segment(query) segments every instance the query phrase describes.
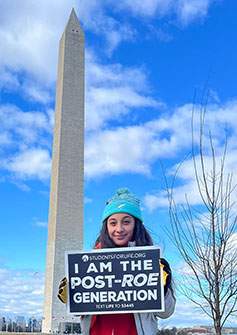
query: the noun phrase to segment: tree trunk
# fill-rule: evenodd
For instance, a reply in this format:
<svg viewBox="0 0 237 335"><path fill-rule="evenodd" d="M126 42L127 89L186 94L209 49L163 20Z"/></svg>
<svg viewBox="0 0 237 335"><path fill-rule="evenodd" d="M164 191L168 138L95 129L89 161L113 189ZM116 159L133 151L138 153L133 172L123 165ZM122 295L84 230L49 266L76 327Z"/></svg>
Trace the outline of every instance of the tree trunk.
<svg viewBox="0 0 237 335"><path fill-rule="evenodd" d="M215 326L214 324L216 335L221 335L221 331L222 329L220 324L220 320L217 316L217 319L215 321Z"/></svg>

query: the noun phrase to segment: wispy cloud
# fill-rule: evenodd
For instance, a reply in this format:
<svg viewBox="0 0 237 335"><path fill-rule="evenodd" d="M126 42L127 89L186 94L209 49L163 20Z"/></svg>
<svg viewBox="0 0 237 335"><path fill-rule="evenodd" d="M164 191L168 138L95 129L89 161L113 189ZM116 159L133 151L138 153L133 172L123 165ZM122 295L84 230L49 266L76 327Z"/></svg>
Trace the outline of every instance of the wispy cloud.
<svg viewBox="0 0 237 335"><path fill-rule="evenodd" d="M158 159L169 158L173 158L182 152L185 158L187 152L191 151L192 140L191 131L191 117L193 105L187 104L176 109L149 122L137 126L119 127L115 129L96 132L88 136L86 144L86 174L89 176L95 176L108 173L113 173L134 172L148 174L151 172L152 164ZM216 105L211 105L207 106L208 112L206 121L210 128L220 154L224 141L226 127L228 127L232 134L229 139L229 146L230 152L228 156L229 167L234 171L236 167L235 153L237 133L235 129L233 120L236 119L237 102L231 101L222 106ZM192 161L188 160L183 163L181 175L184 181L188 181L188 183L183 182L183 186L180 186L180 195L183 199L186 192L188 193L193 192L194 182L194 177ZM155 201L154 194L151 198L147 194L146 201L150 208L155 208L155 202L164 204L163 194L160 194L160 198L158 202ZM195 145L199 141L198 132L199 126L197 122L195 129L194 136ZM130 155L124 159L124 148L130 148ZM210 160L208 151L206 157L208 166L210 166ZM192 200L197 203L199 199L193 195ZM175 167L169 171L171 175ZM208 135L204 138L208 141Z"/></svg>
<svg viewBox="0 0 237 335"><path fill-rule="evenodd" d="M210 319L199 309L193 304L184 297L176 293L176 308L174 314L167 320L160 320L159 325L164 328L169 327L186 327L191 326L198 325L202 324L209 325L210 323ZM185 314L185 319L184 317Z"/></svg>
<svg viewBox="0 0 237 335"><path fill-rule="evenodd" d="M86 176L92 178L108 174L117 174L129 172L150 175L153 164L159 159L166 159L175 158L181 153L185 156L191 149L191 110L193 106L189 103L174 110L161 115L157 118L139 125L117 127L109 129L105 127L106 123L112 120L117 120L118 116L129 114L134 107L151 105L154 109L158 102L148 96L140 96L136 89L128 96L117 94L115 89L97 88L97 84L101 81L97 78L91 92L97 92L95 101L90 101L87 111L89 116L89 105L94 113L87 118L87 133L85 146L85 170ZM4 106L0 111L4 125L0 139L4 147L18 144L17 150L0 164L15 173L21 178L32 178L47 179L50 172L50 151L49 146L52 129L52 113L39 113L23 112L13 106ZM237 132L234 126L236 117L237 104L235 100L222 105L208 105L207 122L212 131L217 150L217 156L220 155L224 141L224 137L226 126L230 132L227 165L228 171L236 171L236 144ZM175 191L179 202L183 201L185 194L192 194L192 203L199 203L199 199L194 190L194 180L193 165L191 159L183 162L181 175L182 183ZM150 210L154 210L158 206L165 206L164 193L154 194L146 194L145 203ZM111 76L112 84L115 77L111 71L105 72L104 78ZM130 155L124 159L124 148L130 148ZM205 152L207 166L210 166L209 152ZM194 134L194 139L198 144L198 128ZM117 92L128 92L121 85ZM134 70L135 75L142 77L142 72ZM171 176L174 170L175 166L168 171ZM122 81L123 76L119 71L118 75ZM48 134L48 139L42 136L42 134ZM128 75L128 82L132 89ZM113 113L110 112L113 106ZM6 114L10 117L5 118Z"/></svg>
<svg viewBox="0 0 237 335"><path fill-rule="evenodd" d="M22 315L22 303L24 303L24 315L29 316L29 317L33 315L37 317L42 316L43 298L44 277L42 273L28 270L17 270L5 268L0 268L0 278L1 282L0 293L0 313L3 315L12 314L18 315Z"/></svg>
<svg viewBox="0 0 237 335"><path fill-rule="evenodd" d="M48 223L49 222L40 220L37 218L35 218L33 221L34 226L42 228L46 228L48 227Z"/></svg>
<svg viewBox="0 0 237 335"><path fill-rule="evenodd" d="M167 178L172 178L177 172L176 181L173 192L176 204L181 204L186 203L186 195L190 205L196 205L201 204L202 202L195 179L194 166L193 160L190 157L182 162L182 156L184 158L191 153L192 142L191 127L191 105L184 105L176 110L168 120L159 120L157 129L162 139L162 133L166 130L170 136L166 147L170 150L170 155L175 154L182 153L179 159L179 163L176 164L166 172ZM224 145L227 132L228 132L228 148L225 165L225 174L233 173L233 187L237 182L237 177L235 172L237 167L237 147L236 149L237 133L234 126L236 118L236 111L237 105L236 101L230 101L223 105L208 105L205 123L206 129L203 139L203 154L206 174L210 175L213 165L210 148L209 131L211 131L213 142L215 147L216 163L216 169L220 168L222 157L224 150ZM152 211L159 207L165 207L168 205L167 194L165 191L157 191L154 189L152 193L146 194L144 198L144 202L148 210ZM194 148L199 145L199 112L197 112L197 119L195 120L194 135ZM198 171L201 171L199 154L195 152L195 157ZM233 199L237 196L237 192L232 192ZM198 111L201 106L197 106Z"/></svg>
<svg viewBox="0 0 237 335"><path fill-rule="evenodd" d="M52 103L53 98L50 90L46 88L34 81L30 80L24 80L23 84L21 85L21 89L22 95L24 95L26 99L26 100L31 101L37 102L42 104L44 105L48 105L51 101Z"/></svg>
<svg viewBox="0 0 237 335"><path fill-rule="evenodd" d="M117 3L117 7L121 9L128 10L134 15L153 17L157 15L164 15L170 12L172 9L174 1L172 0L147 0L143 1L135 0L132 2L128 0L122 0Z"/></svg>
<svg viewBox="0 0 237 335"><path fill-rule="evenodd" d="M26 0L21 4L15 0L8 4L1 0L1 15L0 36L1 40L0 51L0 70L1 78L5 80L5 85L19 84L17 77L11 73L23 73L38 83L47 87L55 80L56 76L58 43L67 22L72 6L77 9L84 28L98 34L105 40L106 48L110 54L122 41L132 39L134 35L133 29L129 26L125 24L121 25L111 16L107 14L104 3L92 0L86 3L73 0L61 0L60 3L56 0L48 1L42 0L36 3Z"/></svg>
<svg viewBox="0 0 237 335"><path fill-rule="evenodd" d="M170 0L166 1L162 0L147 0L141 1L137 0L131 1L123 0L115 3L108 0L101 2L95 0L91 0L87 2L78 2L74 0L61 0L60 4L55 0L50 1L42 0L38 3L27 0L20 4L17 0L14 0L7 4L1 0L1 15L0 36L1 40L0 51L0 69L1 77L5 79L6 84L19 85L16 76L11 73L23 72L40 83L46 85L53 82L56 76L56 65L58 45L58 41L64 28L72 7L76 8L78 12L84 28L98 35L106 41L105 47L110 55L123 41L132 40L136 38L136 32L134 28L125 21L122 25L111 14L111 10L124 10L131 14L150 17L169 15L175 13L184 24L188 24L196 19L205 17L212 2L211 0Z"/></svg>
<svg viewBox="0 0 237 335"><path fill-rule="evenodd" d="M52 110L47 110L44 112L31 111L25 112L13 105L4 105L0 107L0 119L1 123L0 140L0 168L9 172L14 179L22 180L30 178L44 180L49 179L51 162L50 154L51 146L51 138L53 123L53 114Z"/></svg>
<svg viewBox="0 0 237 335"><path fill-rule="evenodd" d="M88 137L86 142L85 159L85 172L88 177L94 177L108 174L116 174L128 172L139 173L150 175L152 163L157 159L169 155L175 154L176 143L163 139L157 129L158 120L156 120L139 126L121 127L114 130L106 130L98 132L95 132ZM129 155L125 155L125 149L129 151Z"/></svg>
<svg viewBox="0 0 237 335"><path fill-rule="evenodd" d="M117 7L122 10L127 10L132 14L136 16L148 17L149 18L169 16L173 15L176 16L177 20L183 24L183 25L187 25L196 20L205 18L207 16L208 10L213 1L214 0L145 0L143 1L135 0L132 2L128 0L122 0L117 3Z"/></svg>
<svg viewBox="0 0 237 335"><path fill-rule="evenodd" d="M52 130L52 110L47 110L44 112L35 111L31 111L25 112L16 106L11 104L7 105L0 105L0 116L1 128L0 133L2 136L4 135L9 138L9 142L13 145L23 146L28 143L32 144L40 142L40 137L44 132L50 134Z"/></svg>
<svg viewBox="0 0 237 335"><path fill-rule="evenodd" d="M192 22L196 20L205 18L207 16L208 10L213 1L214 0L180 0L178 1L177 10L177 14L179 19L183 25L187 25Z"/></svg>
<svg viewBox="0 0 237 335"><path fill-rule="evenodd" d="M40 81L46 83L55 79L56 68L57 48L59 38L63 30L66 21L72 7L76 1L60 1L60 6L57 1L52 1L48 2L44 0L36 3L27 0L20 4L18 1L14 0L8 4L1 0L1 21L0 30L1 44L0 48L1 54L5 56L0 59L0 68L6 67L14 71L24 71L29 75Z"/></svg>
<svg viewBox="0 0 237 335"><path fill-rule="evenodd" d="M4 91L17 90L19 89L20 85L20 83L17 75L13 72L5 68L0 69L0 89Z"/></svg>
<svg viewBox="0 0 237 335"><path fill-rule="evenodd" d="M148 108L156 108L162 106L162 103L156 99L152 97L152 91L149 85L148 75L147 74L145 68L129 67L125 67L118 63L105 65L100 63L93 53L89 52L88 51L86 59L86 126L87 130L98 129L105 126L109 120L119 120L120 117L132 113L135 109L144 108L148 110Z"/></svg>
<svg viewBox="0 0 237 335"><path fill-rule="evenodd" d="M134 126L128 126L123 122L124 127L109 129L110 121L120 125L120 119L125 120L128 115L130 125L133 113L141 110L148 113L150 109L161 111L166 106L154 96L149 83L149 75L144 67L125 67L118 63L104 64L90 51L86 51L86 125L89 135L86 140L86 176L94 177L106 173L114 173L133 172L147 174L151 173L152 165L158 158L175 156L184 148L190 146L189 119L192 106L188 104L169 112L168 116L161 116L151 122L137 125L134 118ZM52 94L49 88L55 77L58 41L64 27L72 6L77 9L84 27L96 34L104 34L105 39L114 36L108 46L111 50L117 46L126 38L134 38L135 31L129 26L119 24L108 10L112 3L108 0L103 3L93 0L88 3L62 0L60 4L55 0L49 2L42 0L39 5L26 0L21 7L17 1L13 0L8 7L2 0L2 19L0 29L1 42L0 53L4 55L0 60L0 75L3 79L2 84L5 89L19 89L27 101L33 100L48 105L52 100ZM53 112L50 110L25 112L12 105L0 106L0 117L3 126L0 134L1 158L0 165L20 178L35 178L44 179L49 176L52 123ZM169 15L177 9L173 1L151 0L139 1L131 8L129 1L124 0L115 5L112 10L125 10L136 15L144 15L151 17L162 15ZM204 16L211 1L202 1L197 4L194 0L189 2L189 8L185 1L178 0L181 10L194 13L199 12ZM121 163L122 147L130 145L132 153L127 161ZM231 108L233 118L237 103L233 102L233 106L223 106L229 117ZM102 161L101 151L106 159ZM117 151L113 150L116 144ZM30 164L24 161L29 159Z"/></svg>
<svg viewBox="0 0 237 335"><path fill-rule="evenodd" d="M90 53L88 53L87 60L87 70L86 121L86 129L88 133L92 132L88 139L96 138L101 128L105 128L110 121L118 121L121 116L129 115L140 108L146 109L159 107L163 108L163 104L152 97L146 72L144 68L134 68L124 67L120 64L103 65ZM19 179L27 179L31 178L44 179L49 177L50 169L50 164L51 138L53 126L53 112L50 108L43 111L29 111L25 112L14 105L0 105L0 118L2 126L0 134L0 145L2 149L2 155L0 166L14 174ZM47 102L50 98L46 91L35 90L34 83L29 82L25 85L29 86L28 95L38 99ZM92 145L94 144L89 140Z"/></svg>
<svg viewBox="0 0 237 335"><path fill-rule="evenodd" d="M15 176L20 179L33 179L46 180L50 177L51 163L51 159L48 150L37 148L28 149L17 154L13 156L4 162L4 168L11 172Z"/></svg>
<svg viewBox="0 0 237 335"><path fill-rule="evenodd" d="M172 192L176 205L185 204L189 203L189 205L200 205L204 203L201 197L195 177L194 164L193 159L188 159L179 166L175 165L173 168L168 171L167 177L171 176L171 180L176 170L177 172L176 180L174 184ZM234 203L237 198L237 191L235 185L237 185L237 177L236 173L237 165L237 149L230 149L227 153L225 165L224 177L224 185L229 175L233 174L232 180L232 184L233 192L231 192L231 198ZM168 205L167 191L154 191L154 192L145 195L144 199L144 203L147 209L151 212L158 208L163 207L167 207ZM213 164L212 157L208 155L204 155L205 173L207 177L210 176L213 170ZM215 161L216 167L216 171L219 171L222 161L223 156L216 154ZM195 157L199 177L202 178L201 173L201 167L200 156ZM217 176L221 175L217 172ZM205 199L205 193L204 196Z"/></svg>

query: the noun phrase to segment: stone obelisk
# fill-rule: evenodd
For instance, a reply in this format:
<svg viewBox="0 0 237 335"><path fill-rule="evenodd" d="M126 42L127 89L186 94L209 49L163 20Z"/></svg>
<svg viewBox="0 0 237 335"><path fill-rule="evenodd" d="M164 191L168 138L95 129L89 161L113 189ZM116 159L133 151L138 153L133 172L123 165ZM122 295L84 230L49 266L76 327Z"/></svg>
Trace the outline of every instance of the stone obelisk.
<svg viewBox="0 0 237 335"><path fill-rule="evenodd" d="M57 332L60 322L70 321L66 314L66 308L57 297L58 287L60 281L65 275L65 256L64 254L66 250L77 250L83 248L83 187L84 165L84 35L75 12L73 9L60 42L56 96L55 119L53 148L51 181L48 236L44 310L42 332L47 333Z"/></svg>

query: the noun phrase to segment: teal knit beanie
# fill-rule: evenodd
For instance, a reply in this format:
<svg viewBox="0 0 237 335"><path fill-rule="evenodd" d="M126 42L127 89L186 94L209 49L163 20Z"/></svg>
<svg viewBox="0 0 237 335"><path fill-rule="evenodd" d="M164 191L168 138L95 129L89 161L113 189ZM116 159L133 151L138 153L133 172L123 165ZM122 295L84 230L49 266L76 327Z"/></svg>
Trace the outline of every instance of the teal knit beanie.
<svg viewBox="0 0 237 335"><path fill-rule="evenodd" d="M117 190L115 194L111 199L107 201L102 217L102 222L106 219L111 215L117 213L127 213L143 221L140 206L140 200L126 188L122 188Z"/></svg>

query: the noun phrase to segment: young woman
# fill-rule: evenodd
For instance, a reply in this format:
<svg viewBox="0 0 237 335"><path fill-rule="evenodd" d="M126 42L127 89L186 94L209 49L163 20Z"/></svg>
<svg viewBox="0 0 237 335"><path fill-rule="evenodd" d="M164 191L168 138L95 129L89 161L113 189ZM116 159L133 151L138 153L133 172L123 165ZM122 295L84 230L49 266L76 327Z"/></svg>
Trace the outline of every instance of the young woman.
<svg viewBox="0 0 237 335"><path fill-rule="evenodd" d="M119 189L113 197L107 202L102 217L103 225L95 244L95 248L114 248L134 246L149 246L153 244L150 236L142 222L142 217L140 207L140 201L127 189ZM169 265L164 259L160 259L160 265L163 269L163 280L165 296L165 312L145 313L110 314L90 316L83 316L82 321L83 335L155 335L157 332L157 318L167 318L173 314L175 306L175 300L172 287L172 277ZM59 292L58 296L61 301L66 302L66 279L63 279L59 287Z"/></svg>

